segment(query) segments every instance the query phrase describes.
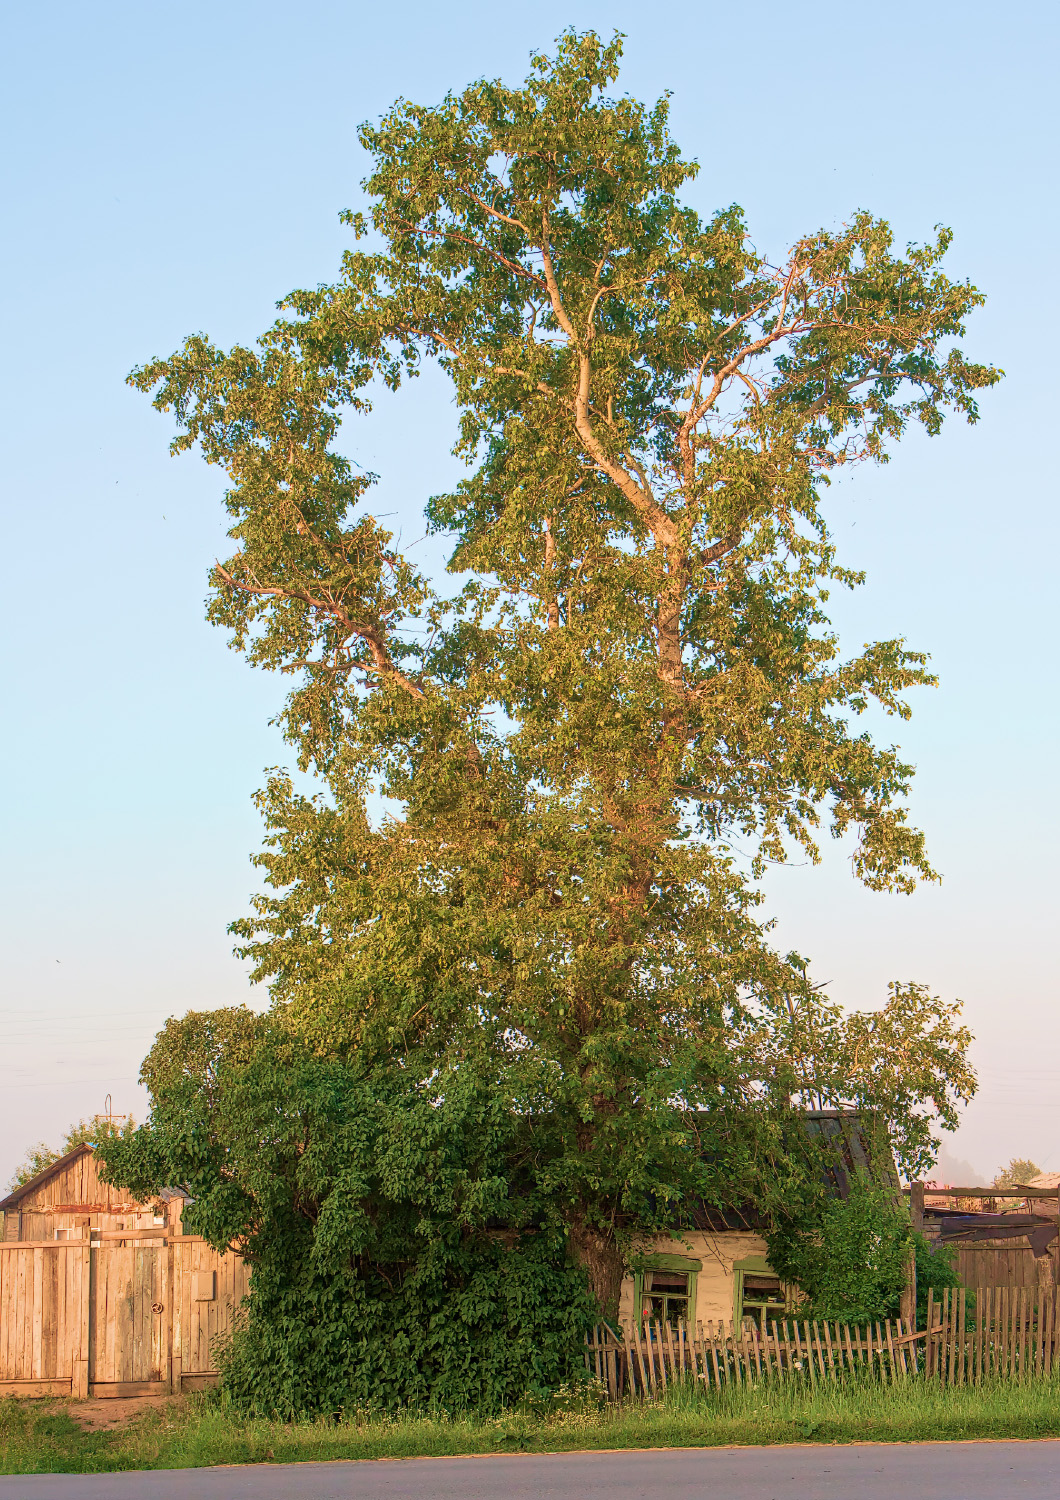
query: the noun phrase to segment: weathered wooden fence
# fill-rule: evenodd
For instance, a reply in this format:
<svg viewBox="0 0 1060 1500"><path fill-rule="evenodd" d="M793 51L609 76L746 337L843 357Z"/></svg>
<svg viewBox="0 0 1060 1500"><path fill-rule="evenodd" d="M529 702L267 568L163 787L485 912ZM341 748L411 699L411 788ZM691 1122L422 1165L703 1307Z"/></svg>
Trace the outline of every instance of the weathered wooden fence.
<svg viewBox="0 0 1060 1500"><path fill-rule="evenodd" d="M690 1381L710 1388L793 1379L811 1383L839 1378L857 1370L891 1384L916 1374L947 1384L976 1384L992 1378L1022 1380L1060 1370L1060 1311L1056 1287L988 1287L976 1289L974 1304L964 1289L947 1291L939 1302L929 1293L926 1329L914 1331L900 1319L857 1326L792 1318L762 1327L720 1321L697 1324L694 1333L684 1322L675 1325L657 1320L617 1329L603 1323L594 1329L586 1342L585 1365L614 1399L658 1395L672 1383Z"/></svg>
<svg viewBox="0 0 1060 1500"><path fill-rule="evenodd" d="M235 1254L218 1255L199 1237L140 1231L131 1235L113 1231L84 1239L9 1242L0 1244L0 1395L132 1396L200 1388L216 1381L212 1341L228 1328L248 1285L247 1267Z"/></svg>
<svg viewBox="0 0 1060 1500"><path fill-rule="evenodd" d="M837 1377L846 1370L876 1371L885 1381L906 1378L916 1365L913 1350L918 1335L905 1329L901 1319L859 1327L793 1318L769 1324L764 1331L751 1322L742 1326L721 1320L697 1324L695 1334L684 1322L675 1325L657 1320L617 1330L607 1325L597 1325L586 1342L585 1367L603 1383L612 1399L624 1395L649 1395L666 1389L669 1383L690 1380L716 1387L795 1377L813 1382Z"/></svg>
<svg viewBox="0 0 1060 1500"><path fill-rule="evenodd" d="M1060 1327L1057 1302L1060 1293L1054 1286L977 1287L973 1306L964 1288L947 1291L939 1302L929 1295L927 1327L921 1338L924 1344L923 1365L926 1373L947 1384L977 1384L995 1378L1022 1380L1051 1373L1060 1366Z"/></svg>

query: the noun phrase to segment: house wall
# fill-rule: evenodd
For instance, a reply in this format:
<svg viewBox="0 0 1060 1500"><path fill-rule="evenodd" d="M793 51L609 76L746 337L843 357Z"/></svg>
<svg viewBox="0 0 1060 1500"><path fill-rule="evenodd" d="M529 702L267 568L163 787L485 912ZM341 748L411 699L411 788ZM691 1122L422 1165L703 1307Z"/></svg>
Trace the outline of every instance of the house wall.
<svg viewBox="0 0 1060 1500"><path fill-rule="evenodd" d="M679 1238L661 1236L642 1247L645 1253L682 1255L700 1260L703 1268L697 1273L695 1322L732 1320L734 1313L734 1263L753 1257L767 1257L767 1247L763 1236L749 1231L731 1231L719 1232L692 1231ZM628 1275L623 1282L619 1313L620 1322L628 1327L635 1319L635 1284L633 1275Z"/></svg>

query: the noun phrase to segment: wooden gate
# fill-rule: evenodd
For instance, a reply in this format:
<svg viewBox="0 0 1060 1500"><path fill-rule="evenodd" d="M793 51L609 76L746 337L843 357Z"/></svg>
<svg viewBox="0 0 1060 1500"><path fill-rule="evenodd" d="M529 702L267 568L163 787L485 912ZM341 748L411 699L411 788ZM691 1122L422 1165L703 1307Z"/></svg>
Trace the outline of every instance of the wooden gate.
<svg viewBox="0 0 1060 1500"><path fill-rule="evenodd" d="M213 1342L227 1331L249 1285L248 1267L235 1253L218 1255L200 1237L141 1231L133 1235L107 1231L90 1239L0 1242L0 1395L132 1396L202 1388L217 1382Z"/></svg>
<svg viewBox="0 0 1060 1500"><path fill-rule="evenodd" d="M93 1246L88 1380L94 1396L159 1394L169 1387L168 1246L155 1242L148 1245L110 1242Z"/></svg>

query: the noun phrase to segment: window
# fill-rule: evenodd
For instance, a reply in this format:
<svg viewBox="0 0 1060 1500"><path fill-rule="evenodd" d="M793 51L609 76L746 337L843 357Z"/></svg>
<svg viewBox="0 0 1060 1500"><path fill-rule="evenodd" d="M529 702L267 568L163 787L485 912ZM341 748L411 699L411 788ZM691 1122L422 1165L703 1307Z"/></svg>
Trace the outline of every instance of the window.
<svg viewBox="0 0 1060 1500"><path fill-rule="evenodd" d="M766 1332L768 1324L774 1320L780 1321L787 1315L790 1305L786 1289L780 1278L773 1273L764 1259L755 1258L734 1264L734 1318L740 1325L752 1320L762 1332Z"/></svg>
<svg viewBox="0 0 1060 1500"><path fill-rule="evenodd" d="M689 1297L689 1273L656 1270L647 1272L645 1278L644 1315L676 1325L681 1321L687 1321Z"/></svg>
<svg viewBox="0 0 1060 1500"><path fill-rule="evenodd" d="M674 1326L682 1322L694 1327L696 1312L696 1276L702 1265L701 1261L685 1256L659 1254L647 1257L643 1267L635 1276L635 1300L636 1316L643 1320L666 1322Z"/></svg>

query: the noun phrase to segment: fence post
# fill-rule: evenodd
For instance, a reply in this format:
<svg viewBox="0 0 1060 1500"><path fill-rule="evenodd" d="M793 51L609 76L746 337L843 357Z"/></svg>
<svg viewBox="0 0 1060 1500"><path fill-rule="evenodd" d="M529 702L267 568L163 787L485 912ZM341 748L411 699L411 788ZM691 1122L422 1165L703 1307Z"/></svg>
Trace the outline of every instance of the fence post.
<svg viewBox="0 0 1060 1500"><path fill-rule="evenodd" d="M79 1279L80 1303L80 1337L76 1356L72 1363L71 1393L75 1399L87 1399L89 1392L89 1368L92 1332L92 1299L91 1246L90 1236L84 1242L79 1255L80 1270Z"/></svg>

